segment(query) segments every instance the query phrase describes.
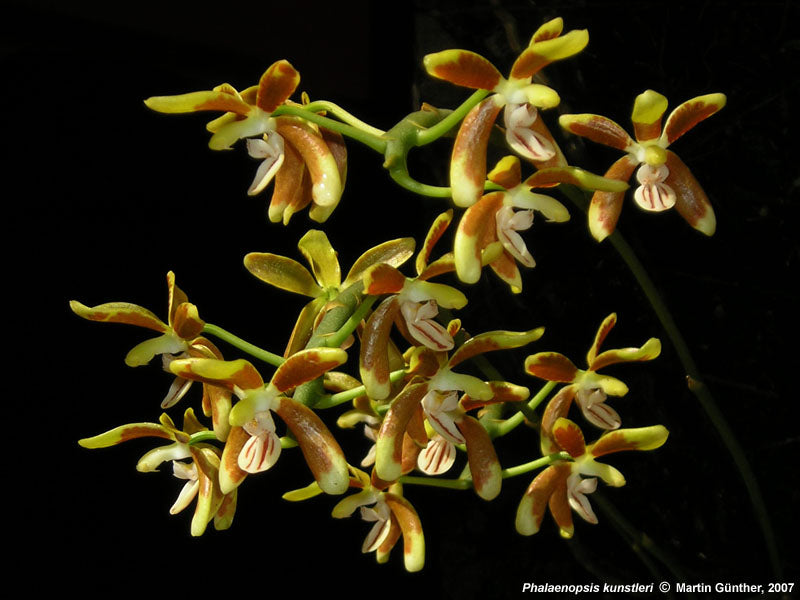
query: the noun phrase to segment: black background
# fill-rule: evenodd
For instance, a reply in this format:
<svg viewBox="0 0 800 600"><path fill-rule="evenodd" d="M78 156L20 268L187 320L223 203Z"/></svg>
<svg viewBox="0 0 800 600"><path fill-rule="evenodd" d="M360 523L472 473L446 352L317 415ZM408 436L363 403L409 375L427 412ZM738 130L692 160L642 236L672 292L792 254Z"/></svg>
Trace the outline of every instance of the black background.
<svg viewBox="0 0 800 600"><path fill-rule="evenodd" d="M75 441L127 422L154 421L170 378L154 366L129 370L121 358L147 334L134 328L87 323L68 311L70 298L92 305L114 300L134 302L166 316L165 273L171 269L204 318L279 353L304 300L266 287L246 272L240 259L247 251L271 251L300 259L295 242L312 224L302 212L285 228L265 221L267 197L248 198L245 193L257 164L240 150L217 154L207 149L206 115L166 116L149 112L141 101L148 96L207 89L225 80L240 89L252 84L272 61L287 57L302 74L301 90L344 106L370 123L385 129L424 102L453 107L469 92L427 78L420 65L423 54L457 46L478 51L506 72L534 29L559 14L568 29L589 28L590 44L580 56L546 68L545 74L563 99L558 111L603 113L627 127L634 96L650 87L667 95L672 106L702 93L725 92L729 105L674 145L711 197L718 219L717 235L709 239L693 231L675 214L647 215L627 203L620 224L665 296L720 407L755 471L775 534L784 581L797 579L798 440L795 380L797 320L798 214L797 81L800 47L797 2L513 2L401 2L390 11L370 2L202 5L180 2L45 2L9 3L2 25L5 165L7 348L17 357L7 375L5 423L14 440L8 454L7 523L22 521L23 536L13 536L12 575L37 567L29 587L94 594L143 591L196 594L335 593L395 597L428 592L455 598L518 596L523 583L777 581L746 491L724 445L684 382L680 363L639 289L611 247L591 241L580 213L565 225L536 224L526 237L539 266L525 273L525 294L512 298L491 274L469 289L470 305L461 315L468 330L547 328L546 336L532 348L491 359L511 381L536 387L519 369L526 353L554 349L581 361L599 323L612 310L620 315L608 347L638 345L653 334L664 339L664 352L656 362L613 370L629 384L632 393L614 403L628 427L664 423L672 436L658 452L615 455L610 461L627 475L627 487L600 490L625 523L598 508L599 526L576 523L575 540L562 541L548 516L539 535L523 539L513 529L514 510L531 477L509 479L500 498L487 504L470 493L406 487L426 529L427 561L424 573L405 574L398 549L387 566L359 553L365 522L331 519L329 498L290 505L279 496L310 479L298 455L288 452L271 472L245 482L232 530L189 537L190 511L171 518L167 512L181 484L168 473L142 475L133 466L152 445L148 440L90 453ZM348 190L325 227L345 269L367 248L392 237L421 237L446 203L415 197L392 185L374 154L350 142ZM446 186L446 140L412 158L412 171L422 180ZM572 161L601 174L617 154L607 149L561 138ZM520 432L497 444L505 466L533 459L539 447L534 432ZM632 547L619 529L627 523L667 555L670 566ZM359 432L342 432L341 441L355 458L368 447ZM557 130L555 111L544 117ZM177 420L187 403L171 411Z"/></svg>

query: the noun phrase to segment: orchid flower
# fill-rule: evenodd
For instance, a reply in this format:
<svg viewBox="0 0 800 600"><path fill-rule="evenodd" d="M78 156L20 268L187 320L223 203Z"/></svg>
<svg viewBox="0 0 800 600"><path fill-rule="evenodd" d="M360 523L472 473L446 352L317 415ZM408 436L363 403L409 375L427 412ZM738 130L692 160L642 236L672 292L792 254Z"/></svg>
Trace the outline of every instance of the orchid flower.
<svg viewBox="0 0 800 600"><path fill-rule="evenodd" d="M523 535L532 535L538 532L547 506L559 527L561 536L570 539L574 532L572 514L573 510L586 521L595 525L598 521L586 496L597 488L597 477L611 487L625 486L625 478L616 468L595 460L607 454L629 450L653 450L664 444L669 432L661 425L632 429L623 429L605 433L595 442L587 447L581 430L575 423L563 417L556 420L552 429L552 436L558 446L558 452L562 449L568 452L573 461L557 461L538 474L527 489L518 507L516 518L516 530Z"/></svg>
<svg viewBox="0 0 800 600"><path fill-rule="evenodd" d="M157 355L161 354L164 367L169 372L169 364L176 356L191 357L222 358L221 353L212 342L200 335L205 324L199 317L197 307L188 301L186 294L176 285L174 272L167 273L168 301L168 316L166 324L149 310L131 303L115 302L89 307L73 300L69 306L75 314L88 320L129 324L153 330L162 334L138 344L127 354L125 361L128 366L141 366L148 363ZM227 417L231 404L231 395L220 387L203 385L203 407L205 416L213 416L214 430L219 440L224 440L228 432ZM189 391L192 381L177 376L161 404L161 408L166 409L175 405Z"/></svg>
<svg viewBox="0 0 800 600"><path fill-rule="evenodd" d="M674 207L691 226L710 237L716 230L716 219L708 198L686 165L668 147L681 136L700 122L723 108L726 102L725 94L717 93L697 97L683 103L671 112L662 131L662 119L668 105L667 98L652 90L646 90L635 99L632 117L635 140L619 125L606 117L590 114L562 115L559 120L562 127L573 133L627 153L609 168L605 177L628 181L638 166L636 177L639 185L634 192L634 200L642 209L652 212L661 212ZM614 231L621 210L624 193L620 191L598 191L593 195L589 210L589 226L593 236L600 242Z"/></svg>
<svg viewBox="0 0 800 600"><path fill-rule="evenodd" d="M356 476L355 481L351 480L351 484L361 488L358 492L339 501L332 511L333 518L345 518L350 516L358 509L363 520L374 523L362 545L362 553L375 552L378 563L384 563L388 560L390 552L400 538L403 538L404 565L407 571L414 572L423 569L425 557L425 542L420 519L415 509L402 495L398 486L385 491L373 486L368 475L361 470L351 469Z"/></svg>
<svg viewBox="0 0 800 600"><path fill-rule="evenodd" d="M464 212L455 236L454 251L455 270L460 280L466 283L474 283L479 280L487 248L499 240L503 250L496 258L490 259L488 263L498 276L509 285L513 293L520 293L522 289L521 275L517 263L529 268L535 267L535 262L519 232L526 230L532 226L535 211L541 213L548 222L564 222L570 219L569 212L562 204L550 196L532 191L536 188L552 187L562 182L593 190L623 190L628 188L626 183L598 176L574 167L555 167L539 170L522 183L520 161L516 156L506 156L498 162L494 169L488 174L488 179L502 187L505 191L493 192L484 195Z"/></svg>
<svg viewBox="0 0 800 600"><path fill-rule="evenodd" d="M389 482L397 480L405 471L406 455L404 444L407 434L421 446L427 445L429 439L424 429L419 433L420 427L412 428L415 419L424 416L431 428L447 443L465 445L474 489L479 496L490 501L499 494L501 485L501 468L490 437L478 420L468 414L464 404L459 401L459 393L464 393L471 402L521 401L528 397L528 389L519 387L515 393L498 394L499 386L453 370L458 364L489 351L517 348L539 339L544 331L542 327L525 332L492 331L476 336L466 341L448 358L441 353L436 354L426 348L420 348L413 353L408 370L414 376L393 400L384 418L376 441L375 474L381 479ZM421 460L426 461L431 457L427 454Z"/></svg>
<svg viewBox="0 0 800 600"><path fill-rule="evenodd" d="M347 354L339 348L316 348L301 351L291 356L278 367L269 383L265 385L258 371L246 360L225 361L201 358L190 358L173 361L169 367L180 376L224 387L232 391L239 400L232 408L229 419L231 430L222 454L219 481L223 493L231 492L250 474L266 471L275 464L281 451L281 442L276 432L272 412L278 414L294 435L313 474L321 489L327 494L341 494L347 489L347 464L341 449L329 430L313 410L283 394L304 383L313 380L346 361Z"/></svg>
<svg viewBox="0 0 800 600"><path fill-rule="evenodd" d="M528 46L515 61L508 78L503 77L496 67L483 57L468 50L448 50L428 55L424 59L424 65L430 75L464 87L487 90L494 93L474 107L464 119L457 135L453 150L450 171L450 182L453 200L457 206L468 207L477 202L483 192L486 172L486 153L489 136L499 112L503 108L507 142L513 150L539 168L566 165L566 161L551 134L538 115L538 108L553 108L561 102L558 94L548 86L532 82L533 76L550 63L575 55L588 44L588 33L584 30L571 31L562 36L563 20L558 18L542 25L533 35Z"/></svg>
<svg viewBox="0 0 800 600"><path fill-rule="evenodd" d="M248 192L249 196L258 194L275 178L275 187L269 209L270 221L288 223L291 215L312 203L309 215L315 221L324 223L340 200L346 175L346 150L341 135L320 128L298 118L286 116L273 117L272 112L287 102L300 83L300 75L288 61L282 59L272 64L263 74L257 86L253 86L240 93L230 84L222 84L211 90L172 96L151 97L144 101L149 108L162 113L190 113L202 111L223 111L224 115L208 123L207 128L212 134L208 147L214 150L228 150L238 139L246 139L248 154L262 161Z"/></svg>
<svg viewBox="0 0 800 600"><path fill-rule="evenodd" d="M372 400L384 400L390 395L389 368L389 348L392 325L396 324L405 337L413 344L425 346L438 351L453 349L454 344L452 336L459 326L456 320L446 328L434 320L438 313L438 307L459 309L466 305L466 296L455 288L444 284L434 283L418 278L407 278L397 269L385 263L375 265L366 271L363 277L364 293L370 295L388 295L372 313L365 323L360 351L360 374L368 395Z"/></svg>
<svg viewBox="0 0 800 600"><path fill-rule="evenodd" d="M597 373L600 369L619 363L649 361L659 356L662 347L658 338L651 338L638 348L611 349L600 353L600 346L616 323L617 315L613 313L604 319L587 354L587 370L578 369L565 355L554 352L543 352L527 357L524 369L530 374L546 380L567 383L549 402L542 419L543 451L547 455L554 451L548 433L556 420L567 415L571 403L576 400L585 418L594 425L602 429L611 430L619 428L621 424L619 414L605 402L608 396L624 396L628 391L627 385L619 379Z"/></svg>
<svg viewBox="0 0 800 600"><path fill-rule="evenodd" d="M413 254L415 243L413 238L401 238L383 243L364 252L355 262L343 282L337 254L324 232L310 229L298 242L298 248L311 267L311 271L298 262L290 258L269 253L252 252L246 255L244 261L245 267L260 280L284 290L313 298L302 310L296 323L285 353L286 357L305 347L316 325L326 309L340 292L359 282L365 271L375 264L384 263L398 268Z"/></svg>
<svg viewBox="0 0 800 600"><path fill-rule="evenodd" d="M186 481L177 499L170 509L170 514L177 514L186 508L193 500L198 499L191 525L191 534L196 537L203 534L209 522L213 519L217 530L227 529L231 525L236 507L236 489L226 493L221 490L218 481L220 458L218 449L204 443L190 444L191 435L208 430L197 420L191 407L185 411L183 429L179 430L167 414L162 414L159 423L135 423L121 426L94 437L79 440L80 446L92 449L108 447L133 439L153 437L171 440L171 444L153 449L145 454L139 461L136 468L141 472L154 472L163 462L173 461L173 475ZM192 462L182 462L189 458Z"/></svg>

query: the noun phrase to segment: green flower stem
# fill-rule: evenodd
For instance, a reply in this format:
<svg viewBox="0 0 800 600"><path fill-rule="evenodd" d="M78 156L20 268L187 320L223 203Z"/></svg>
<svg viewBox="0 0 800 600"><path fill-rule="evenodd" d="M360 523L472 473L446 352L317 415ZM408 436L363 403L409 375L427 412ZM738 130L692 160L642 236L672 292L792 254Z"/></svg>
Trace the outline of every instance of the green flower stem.
<svg viewBox="0 0 800 600"><path fill-rule="evenodd" d="M219 441L213 431L201 431L194 434L192 434L188 443L190 446L201 443L210 442L214 442Z"/></svg>
<svg viewBox="0 0 800 600"><path fill-rule="evenodd" d="M774 532L756 477L737 439L717 405L710 391L704 383L690 351L672 315L646 270L631 247L617 229L608 239L628 267L647 298L670 339L687 376L688 387L698 400L702 408L717 431L733 460L745 485L755 515L765 540L771 564L775 575L781 577L782 569ZM561 185L561 189L576 206L585 212L589 209L585 195L573 186Z"/></svg>
<svg viewBox="0 0 800 600"><path fill-rule="evenodd" d="M338 331L326 338L326 345L333 348L340 347L355 330L364 318L371 307L377 299L377 296L365 296L361 301L357 308L344 324Z"/></svg>
<svg viewBox="0 0 800 600"><path fill-rule="evenodd" d="M205 323L203 330L204 333L212 335L249 354L269 364L278 367L286 360L281 356L262 349L246 341L216 325L209 323Z"/></svg>
<svg viewBox="0 0 800 600"><path fill-rule="evenodd" d="M468 479L451 479L430 477L412 476L401 476L398 481L403 484L419 485L452 489L466 490L472 488L472 481Z"/></svg>
<svg viewBox="0 0 800 600"><path fill-rule="evenodd" d="M432 487L436 487L465 490L473 487L471 479L465 477L456 479L414 476L402 476L398 481L403 484L419 485ZM565 452L552 454L533 461L502 470L502 476L504 479L524 474L549 465L558 460L571 460L569 454Z"/></svg>
<svg viewBox="0 0 800 600"><path fill-rule="evenodd" d="M362 296L363 284L358 282L341 291L332 302L333 308L327 311L316 328L305 348L311 348L328 347L327 339L339 332L345 325L359 306ZM296 389L293 396L294 400L298 401L310 407L316 406L326 395L323 384L323 376L303 384Z"/></svg>
<svg viewBox="0 0 800 600"><path fill-rule="evenodd" d="M321 409L334 407L353 400L358 397L366 394L365 386L361 385L356 387L334 394L324 398L317 403L314 407ZM389 379L393 384L403 378L407 374L403 368L390 373ZM388 411L389 404L386 405Z"/></svg>
<svg viewBox="0 0 800 600"><path fill-rule="evenodd" d="M401 168L394 168L389 171L391 178L399 185L405 189L422 196L440 198L451 198L451 191L450 187L435 186L422 183L412 178L407 169L405 161Z"/></svg>
<svg viewBox="0 0 800 600"><path fill-rule="evenodd" d="M535 420L539 417L532 413L549 395L556 385L556 382L548 381L531 400L518 409L519 411L501 423L495 426L494 431L496 437L501 437L507 434L521 424L526 418L529 420Z"/></svg>
<svg viewBox="0 0 800 600"><path fill-rule="evenodd" d="M314 112L307 107L284 104L271 113L274 117L285 115L289 115L299 117L347 137L353 139L382 154L385 152L387 144L386 140L372 132L364 130L358 127L332 119Z"/></svg>
<svg viewBox="0 0 800 600"><path fill-rule="evenodd" d="M463 120L470 110L487 96L490 92L486 90L477 90L468 99L439 122L418 133L417 138L416 145L420 146L428 144L445 135Z"/></svg>
<svg viewBox="0 0 800 600"><path fill-rule="evenodd" d="M316 113L325 111L324 112L332 114L342 121L358 129L371 134L377 137L382 137L386 132L370 125L362 121L335 103L328 101L315 101L304 106L305 110L312 111Z"/></svg>
<svg viewBox="0 0 800 600"><path fill-rule="evenodd" d="M558 453L554 453L529 462L502 470L501 472L504 479L528 473L532 471L543 467L548 466L554 462L562 460L571 460L570 455L566 452L560 452Z"/></svg>

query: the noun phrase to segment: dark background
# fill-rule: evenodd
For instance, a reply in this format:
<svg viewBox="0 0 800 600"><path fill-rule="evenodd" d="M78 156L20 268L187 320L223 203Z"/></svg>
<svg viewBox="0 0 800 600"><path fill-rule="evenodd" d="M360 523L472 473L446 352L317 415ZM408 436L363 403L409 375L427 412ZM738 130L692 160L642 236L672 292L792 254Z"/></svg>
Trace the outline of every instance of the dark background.
<svg viewBox="0 0 800 600"><path fill-rule="evenodd" d="M171 518L167 512L181 485L168 473L139 475L133 465L153 445L147 440L90 453L75 441L127 422L154 421L170 378L154 366L128 369L121 359L147 333L133 328L87 323L68 311L70 298L92 305L117 299L137 303L166 316L165 273L171 269L203 317L274 351L281 351L303 299L268 288L246 273L240 259L248 251L271 251L297 258L296 241L313 224L302 212L285 228L265 221L267 197L246 197L256 165L240 148L226 154L207 150L206 115L164 116L146 110L144 97L201 90L226 81L243 90L273 61L287 57L302 75L301 90L338 103L377 127L387 128L422 102L455 107L469 92L428 79L420 65L423 54L457 46L480 52L505 72L537 26L560 14L567 29L589 28L590 44L580 56L546 68L545 75L564 100L557 111L601 113L628 127L633 98L648 87L666 94L672 106L702 93L725 92L729 105L673 146L705 187L717 212L718 234L709 239L693 231L675 214L647 215L627 201L620 225L664 294L727 421L757 476L775 535L784 582L797 580L798 439L795 380L797 323L798 223L797 78L800 50L797 2L627 2L593 1L400 2L390 11L370 2L202 5L180 2L8 2L1 26L4 89L6 268L10 351L18 358L7 378L6 425L13 433L7 521L22 521L24 535L14 540L11 574L38 567L30 587L95 594L142 590L188 594L337 593L394 597L430 592L452 598L517 596L523 583L778 581L740 477L714 428L684 383L680 363L639 289L611 247L592 242L579 212L565 225L538 224L525 236L539 266L525 274L525 294L512 298L491 274L469 289L470 305L460 316L469 330L548 328L536 346L492 359L511 382L537 387L519 368L526 353L556 349L580 363L600 321L612 310L620 315L607 347L638 345L654 334L665 342L662 356L651 364L614 369L632 388L628 397L614 401L627 427L664 423L672 436L658 452L614 455L609 461L626 473L627 487L601 490L605 502L593 499L601 524L576 523L575 539L562 541L548 515L539 535L526 539L513 532L515 507L533 475L506 480L502 496L488 505L470 493L406 487L425 527L428 559L423 574L404 574L399 549L385 566L358 552L368 524L330 518L330 498L289 505L280 495L310 480L298 455L289 451L272 471L245 482L232 530L189 537L190 511ZM326 228L345 270L362 251L391 237L412 236L421 241L431 220L446 204L414 197L392 185L374 154L350 142L348 190ZM447 140L412 158L412 171L423 181L446 185ZM534 432L519 432L497 443L505 466L533 459L539 446ZM601 174L617 153L559 138L573 162ZM630 544L630 528L660 548L662 561ZM355 455L368 449L359 432L343 432L342 443ZM188 402L170 411L177 420ZM544 117L557 130L555 111Z"/></svg>

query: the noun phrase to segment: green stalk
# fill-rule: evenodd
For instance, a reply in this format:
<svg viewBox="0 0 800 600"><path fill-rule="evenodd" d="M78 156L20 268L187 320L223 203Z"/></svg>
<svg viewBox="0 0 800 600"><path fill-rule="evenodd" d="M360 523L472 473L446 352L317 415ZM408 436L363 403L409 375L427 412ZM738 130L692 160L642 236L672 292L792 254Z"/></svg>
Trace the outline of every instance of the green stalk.
<svg viewBox="0 0 800 600"><path fill-rule="evenodd" d="M781 579L782 569L774 531L757 480L741 446L715 401L710 391L704 383L691 353L672 315L646 270L631 247L617 229L607 238L631 272L647 298L668 336L686 373L688 387L698 400L702 408L717 431L733 460L746 488L753 510L763 535L774 574ZM585 195L572 186L563 185L559 187L577 207L586 212L588 208Z"/></svg>
<svg viewBox="0 0 800 600"><path fill-rule="evenodd" d="M570 455L566 452L560 452L551 454L527 463L504 469L501 472L504 479L524 474L543 467L548 466L554 462L562 460L571 460Z"/></svg>
<svg viewBox="0 0 800 600"><path fill-rule="evenodd" d="M403 484L421 485L431 487L438 487L443 488L464 490L472 488L472 481L468 479L452 479L416 476L401 476L398 481Z"/></svg>
<svg viewBox="0 0 800 600"><path fill-rule="evenodd" d="M362 121L335 103L328 101L314 101L304 106L305 110L312 111L316 113L321 112L325 112L333 115L342 121L358 129L371 134L377 137L382 137L385 132Z"/></svg>
<svg viewBox="0 0 800 600"><path fill-rule="evenodd" d="M472 480L468 478L449 479L445 478L413 476L402 476L398 481L403 484L407 484L463 490L472 488ZM543 467L547 466L556 461L563 460L569 460L571 457L565 452L552 454L533 461L505 469L501 472L504 479L524 474Z"/></svg>
<svg viewBox="0 0 800 600"><path fill-rule="evenodd" d="M548 381L530 401L521 409L516 413L501 423L494 427L495 437L501 437L507 434L521 424L527 417L530 421L532 415L535 419L537 415L530 414L545 400L556 385L556 382Z"/></svg>
<svg viewBox="0 0 800 600"><path fill-rule="evenodd" d="M333 348L340 347L355 330L364 318L371 307L377 299L377 296L365 296L361 301L357 308L339 330L326 338L326 345Z"/></svg>
<svg viewBox="0 0 800 600"><path fill-rule="evenodd" d="M295 116L314 123L318 125L347 137L353 139L382 154L385 152L387 143L386 140L372 132L364 130L358 127L329 118L314 112L305 107L294 105L283 104L270 114L275 117L285 115Z"/></svg>
<svg viewBox="0 0 800 600"><path fill-rule="evenodd" d="M278 367L286 360L281 356L262 349L246 341L216 325L209 323L205 323L203 330L204 333L212 335L245 352L269 364Z"/></svg>
<svg viewBox="0 0 800 600"><path fill-rule="evenodd" d="M314 406L321 409L334 407L353 400L358 397L366 394L365 386L361 385L329 396L324 398ZM390 382L395 383L404 377L406 373L405 369L402 369L391 372L389 378Z"/></svg>
<svg viewBox="0 0 800 600"><path fill-rule="evenodd" d="M420 146L428 144L445 135L461 122L473 107L485 98L490 92L486 90L476 90L467 100L436 124L418 133L416 146Z"/></svg>

